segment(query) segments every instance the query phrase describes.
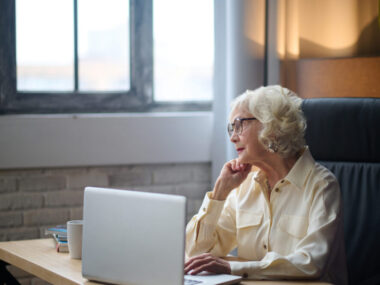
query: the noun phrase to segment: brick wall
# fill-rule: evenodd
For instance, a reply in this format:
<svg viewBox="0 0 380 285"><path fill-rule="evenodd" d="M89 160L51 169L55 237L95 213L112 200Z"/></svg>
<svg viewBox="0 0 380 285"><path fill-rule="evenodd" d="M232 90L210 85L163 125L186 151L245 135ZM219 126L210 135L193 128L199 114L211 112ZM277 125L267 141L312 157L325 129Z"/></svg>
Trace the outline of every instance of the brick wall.
<svg viewBox="0 0 380 285"><path fill-rule="evenodd" d="M203 199L205 192L211 189L211 168L209 163L193 163L191 164L138 165L126 166L94 167L60 168L48 169L0 170L0 241L43 238L45 228L64 223L70 219L82 219L83 201L84 186L92 186L131 189L142 191L185 195L188 199L187 220L196 213ZM16 268L9 268L22 284L29 284L33 285L44 284L40 279L34 278Z"/></svg>

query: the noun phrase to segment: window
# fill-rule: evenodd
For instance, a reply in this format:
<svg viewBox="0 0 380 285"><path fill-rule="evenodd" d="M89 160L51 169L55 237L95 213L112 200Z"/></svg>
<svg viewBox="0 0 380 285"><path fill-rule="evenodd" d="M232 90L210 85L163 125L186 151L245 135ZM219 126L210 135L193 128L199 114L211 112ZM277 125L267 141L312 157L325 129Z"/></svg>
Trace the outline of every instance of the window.
<svg viewBox="0 0 380 285"><path fill-rule="evenodd" d="M109 0L105 6L103 1L92 1L88 0L72 1L50 0L16 0L16 40L17 90L26 91L129 91L129 0Z"/></svg>
<svg viewBox="0 0 380 285"><path fill-rule="evenodd" d="M78 86L79 90L87 91L108 91L129 90L130 85L129 62L130 55L129 38L129 0L109 0L105 1L83 0L78 0L78 43L79 79Z"/></svg>
<svg viewBox="0 0 380 285"><path fill-rule="evenodd" d="M212 97L212 93L214 56L214 33L213 0L160 0L153 2L153 28L154 50L154 99L161 102L170 101L184 102L193 101L211 101Z"/></svg>
<svg viewBox="0 0 380 285"><path fill-rule="evenodd" d="M17 0L15 1L1 1L0 14L0 71L0 113L53 113L118 112L162 110L209 110L211 106L213 67L213 28L212 1L203 7L203 1L143 0L74 0L70 1L48 0ZM156 23L155 43L158 49L153 52L153 18L163 19L162 11L166 12L171 25L177 20L174 16L189 14L189 9L195 9L206 21L192 21L192 26L197 27L203 32L201 41L193 39L194 46L184 45L184 34L189 32L184 25L178 30L166 31ZM165 53L171 55L170 61L182 64L177 58L187 59L187 64L177 67L161 59ZM175 44L183 44L179 48L173 45L165 50L166 40L170 37ZM189 71L185 76L177 77L185 70ZM200 59L201 64L194 64L194 58ZM183 53L172 54L175 49L179 50ZM189 5L180 11L180 5ZM179 12L173 14L173 9Z"/></svg>
<svg viewBox="0 0 380 285"><path fill-rule="evenodd" d="M65 113L145 111L151 106L153 85L152 0L130 0L129 5L125 6L128 1L82 0L65 1L51 0L1 1L0 14L1 23L0 28L0 113ZM18 12L23 13L22 4L32 6L34 19L38 27L32 27L38 31L16 34L24 28L16 18ZM130 14L129 21L124 21L130 27L121 27L120 23L113 24L105 18L108 13L116 16L115 10L109 7L118 4L123 5L121 17ZM39 61L39 78L31 77L27 69L32 67L34 62L41 53L44 62ZM98 35L94 37L94 19L85 14L97 17L96 21L103 25L95 31ZM110 47L120 49L105 52L113 57L102 57L102 52ZM53 79L48 67L53 67L55 74ZM104 68L99 67L99 57L103 61ZM117 34L125 34L121 40L117 38ZM112 74L107 67L119 75ZM105 80L110 74L112 80ZM113 44L105 47L105 42ZM34 56L26 56L34 51ZM54 57L47 56L48 51ZM59 34L58 40L54 34ZM22 44L25 40L29 44ZM108 27L107 31L101 30Z"/></svg>
<svg viewBox="0 0 380 285"><path fill-rule="evenodd" d="M74 53L73 2L54 0L50 1L42 0L33 1L23 0L16 0L16 40L17 90L26 91L74 91Z"/></svg>

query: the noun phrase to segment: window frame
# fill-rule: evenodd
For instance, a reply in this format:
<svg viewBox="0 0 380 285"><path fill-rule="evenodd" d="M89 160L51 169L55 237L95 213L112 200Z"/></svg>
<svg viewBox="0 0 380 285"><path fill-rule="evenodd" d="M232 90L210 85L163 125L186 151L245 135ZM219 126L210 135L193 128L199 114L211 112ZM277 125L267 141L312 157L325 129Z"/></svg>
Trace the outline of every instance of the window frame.
<svg viewBox="0 0 380 285"><path fill-rule="evenodd" d="M93 92L72 91L64 92L30 92L17 90L16 34L16 1L1 1L0 17L1 21L0 32L0 52L0 62L5 63L0 66L0 114L66 113L113 112L146 111L153 106L153 53L152 0L130 0L130 87L129 91Z"/></svg>
<svg viewBox="0 0 380 285"><path fill-rule="evenodd" d="M170 102L154 102L153 45L153 0L130 0L130 85L130 89L126 92L80 92L76 91L70 92L31 92L17 91L16 34L16 7L15 0L11 1L0 1L0 55L0 115L5 114L55 114L88 113L163 112L177 112L212 111L212 101Z"/></svg>

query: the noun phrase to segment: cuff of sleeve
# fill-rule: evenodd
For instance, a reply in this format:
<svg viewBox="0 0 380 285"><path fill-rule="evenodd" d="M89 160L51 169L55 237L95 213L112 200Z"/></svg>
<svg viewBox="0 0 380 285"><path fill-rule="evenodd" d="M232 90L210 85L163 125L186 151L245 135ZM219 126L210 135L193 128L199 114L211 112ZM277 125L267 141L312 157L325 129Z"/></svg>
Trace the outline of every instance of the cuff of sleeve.
<svg viewBox="0 0 380 285"><path fill-rule="evenodd" d="M231 274L234 275L242 276L244 278L248 278L255 279L257 274L256 273L257 271L260 267L260 262L258 261L243 262L237 261L230 261Z"/></svg>
<svg viewBox="0 0 380 285"><path fill-rule="evenodd" d="M204 199L201 207L199 211L199 217L204 220L203 221L204 223L211 224L216 224L224 207L225 201L214 200L210 198L212 192L207 192Z"/></svg>

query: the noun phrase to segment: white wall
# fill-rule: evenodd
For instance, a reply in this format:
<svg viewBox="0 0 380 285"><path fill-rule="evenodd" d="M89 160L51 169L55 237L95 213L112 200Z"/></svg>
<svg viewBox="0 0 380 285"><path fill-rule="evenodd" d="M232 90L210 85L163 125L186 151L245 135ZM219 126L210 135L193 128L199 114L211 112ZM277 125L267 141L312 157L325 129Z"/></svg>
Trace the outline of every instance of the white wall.
<svg viewBox="0 0 380 285"><path fill-rule="evenodd" d="M121 165L151 163L175 163L198 162L208 162L212 159L210 153L213 116L211 112L195 112L191 113L149 113L127 114L92 114L70 115L12 115L0 117L0 169L39 167L88 166L103 165Z"/></svg>

